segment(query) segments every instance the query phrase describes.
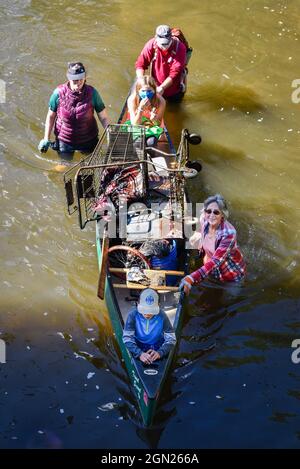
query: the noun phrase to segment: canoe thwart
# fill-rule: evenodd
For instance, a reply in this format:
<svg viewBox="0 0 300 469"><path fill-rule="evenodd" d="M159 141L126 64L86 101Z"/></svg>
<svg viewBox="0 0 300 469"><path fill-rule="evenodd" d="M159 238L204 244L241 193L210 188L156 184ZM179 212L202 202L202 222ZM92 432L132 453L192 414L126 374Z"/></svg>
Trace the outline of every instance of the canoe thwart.
<svg viewBox="0 0 300 469"><path fill-rule="evenodd" d="M179 288L178 287L166 286L151 286L151 288L157 291L162 293L168 291L178 292L179 290ZM139 284L135 284L129 287L128 286L128 285L124 283L125 284L113 284L112 286L115 288L140 289L138 290L143 289L149 288L150 287Z"/></svg>
<svg viewBox="0 0 300 469"><path fill-rule="evenodd" d="M147 276L147 273L152 272L158 272L164 275L184 276L186 272L182 271L178 271L154 269L143 269L143 271ZM110 267L109 270L110 272L115 273L126 273L131 269L125 268L118 268Z"/></svg>

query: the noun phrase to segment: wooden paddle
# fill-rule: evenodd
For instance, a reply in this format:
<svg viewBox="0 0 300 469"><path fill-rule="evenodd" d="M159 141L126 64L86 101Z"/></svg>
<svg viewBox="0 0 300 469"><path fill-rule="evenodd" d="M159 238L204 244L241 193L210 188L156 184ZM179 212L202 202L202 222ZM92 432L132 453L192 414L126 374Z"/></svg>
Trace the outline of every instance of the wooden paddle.
<svg viewBox="0 0 300 469"><path fill-rule="evenodd" d="M102 253L100 265L98 284L97 296L102 300L104 299L105 285L106 278L107 272L108 248L109 250L109 240L107 226L104 229L103 235L102 246Z"/></svg>

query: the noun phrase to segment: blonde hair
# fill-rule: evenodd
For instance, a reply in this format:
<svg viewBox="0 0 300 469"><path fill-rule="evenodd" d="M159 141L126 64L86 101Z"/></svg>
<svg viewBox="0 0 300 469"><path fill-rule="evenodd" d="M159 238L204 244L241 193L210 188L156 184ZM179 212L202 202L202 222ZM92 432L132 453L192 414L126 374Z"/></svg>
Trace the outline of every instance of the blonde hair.
<svg viewBox="0 0 300 469"><path fill-rule="evenodd" d="M160 101L157 95L157 85L155 80L152 76L146 75L144 75L136 80L135 85L133 90L134 100L136 107L139 105L140 98L139 97L139 92L142 87L147 86L152 88L154 92L154 96L151 100L151 104L154 106L158 106Z"/></svg>

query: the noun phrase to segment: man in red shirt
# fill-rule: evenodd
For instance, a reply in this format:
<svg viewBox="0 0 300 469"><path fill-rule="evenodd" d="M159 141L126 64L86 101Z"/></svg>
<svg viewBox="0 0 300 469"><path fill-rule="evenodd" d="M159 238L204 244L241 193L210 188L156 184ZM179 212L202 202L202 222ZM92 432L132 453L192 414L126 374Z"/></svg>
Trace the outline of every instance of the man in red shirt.
<svg viewBox="0 0 300 469"><path fill-rule="evenodd" d="M186 64L186 46L178 39L171 34L171 28L167 25L161 25L156 28L156 33L155 37L149 40L145 45L135 64L136 74L138 78L144 75L146 70L150 67L150 73L158 83L157 92L164 96L168 101L180 101L185 93L182 87L183 76Z"/></svg>

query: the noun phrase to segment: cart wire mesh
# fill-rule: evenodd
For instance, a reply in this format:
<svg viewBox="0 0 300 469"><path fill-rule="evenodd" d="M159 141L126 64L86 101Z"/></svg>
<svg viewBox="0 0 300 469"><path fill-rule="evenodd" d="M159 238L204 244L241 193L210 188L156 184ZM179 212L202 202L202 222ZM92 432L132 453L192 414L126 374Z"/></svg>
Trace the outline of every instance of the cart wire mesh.
<svg viewBox="0 0 300 469"><path fill-rule="evenodd" d="M84 158L77 164L64 174L64 181L67 200L68 212L70 215L77 211L79 216L79 223L82 230L89 221L96 220L98 216L94 208L96 202L105 189L102 186L104 172L109 168L119 168L120 170L129 166L133 168L140 168L141 178L141 197L145 194L146 190L147 172L147 163L133 163L133 162L146 160L145 149L145 128L141 126L119 125L115 124L107 127L92 154Z"/></svg>

